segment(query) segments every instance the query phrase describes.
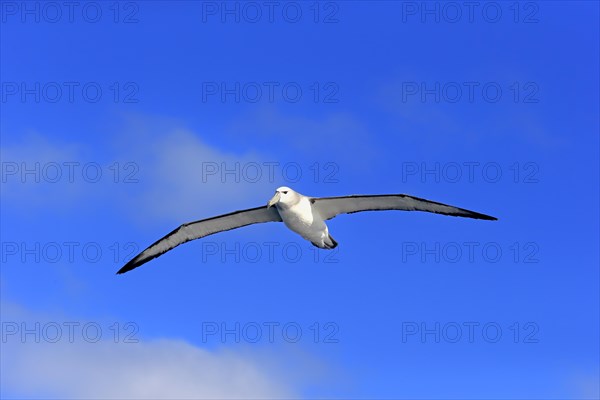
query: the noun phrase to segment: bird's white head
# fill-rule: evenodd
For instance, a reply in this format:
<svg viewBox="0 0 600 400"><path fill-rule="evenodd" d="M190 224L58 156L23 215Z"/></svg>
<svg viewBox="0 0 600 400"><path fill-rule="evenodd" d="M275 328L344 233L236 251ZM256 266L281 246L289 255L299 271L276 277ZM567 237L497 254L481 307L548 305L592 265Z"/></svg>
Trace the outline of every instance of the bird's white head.
<svg viewBox="0 0 600 400"><path fill-rule="evenodd" d="M283 186L276 189L275 195L271 198L267 204L269 208L275 205L284 206L290 206L297 203L300 198L299 194L290 188L285 186Z"/></svg>

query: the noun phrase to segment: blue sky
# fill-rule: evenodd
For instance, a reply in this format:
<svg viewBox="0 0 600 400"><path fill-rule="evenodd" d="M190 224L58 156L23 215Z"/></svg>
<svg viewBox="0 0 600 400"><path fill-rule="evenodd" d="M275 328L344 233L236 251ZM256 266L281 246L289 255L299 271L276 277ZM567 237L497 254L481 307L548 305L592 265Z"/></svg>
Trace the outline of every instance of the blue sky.
<svg viewBox="0 0 600 400"><path fill-rule="evenodd" d="M597 2L483 2L472 8L464 3L374 2L178 2L174 5L158 1L57 3L1 2L1 224L2 398L283 398L598 398L600 393L598 211L599 10ZM341 216L329 222L330 233L340 244L334 252L316 249L280 224L257 225L191 242L121 277L114 274L130 257L184 222L264 204L281 184L311 196L405 193L494 215L499 222L460 219L422 213L384 212Z"/></svg>

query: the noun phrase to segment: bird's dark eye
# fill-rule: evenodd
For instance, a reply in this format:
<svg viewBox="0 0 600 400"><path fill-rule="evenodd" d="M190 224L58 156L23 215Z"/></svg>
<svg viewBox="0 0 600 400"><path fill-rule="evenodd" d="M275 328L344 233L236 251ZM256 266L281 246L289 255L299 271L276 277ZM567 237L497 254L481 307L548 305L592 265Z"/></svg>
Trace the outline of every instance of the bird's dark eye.
<svg viewBox="0 0 600 400"><path fill-rule="evenodd" d="M286 194L288 193L288 191L284 191L281 193Z"/></svg>

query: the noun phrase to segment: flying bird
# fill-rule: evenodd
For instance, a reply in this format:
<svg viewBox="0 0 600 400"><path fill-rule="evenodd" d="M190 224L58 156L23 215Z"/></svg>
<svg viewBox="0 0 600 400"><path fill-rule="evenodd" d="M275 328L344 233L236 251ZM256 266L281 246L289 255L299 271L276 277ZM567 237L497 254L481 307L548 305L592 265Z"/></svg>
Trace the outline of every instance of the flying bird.
<svg viewBox="0 0 600 400"><path fill-rule="evenodd" d="M150 246L131 260L119 270L117 274L125 273L147 262L184 243L220 232L226 231L253 224L269 222L282 222L291 230L297 233L317 247L323 249L334 249L338 244L330 234L325 222L340 214L348 214L364 211L399 210L410 211L423 211L453 216L487 220L497 220L497 218L468 210L404 194L370 195L356 195L318 198L305 196L287 187L279 187L266 206L252 208L184 224Z"/></svg>

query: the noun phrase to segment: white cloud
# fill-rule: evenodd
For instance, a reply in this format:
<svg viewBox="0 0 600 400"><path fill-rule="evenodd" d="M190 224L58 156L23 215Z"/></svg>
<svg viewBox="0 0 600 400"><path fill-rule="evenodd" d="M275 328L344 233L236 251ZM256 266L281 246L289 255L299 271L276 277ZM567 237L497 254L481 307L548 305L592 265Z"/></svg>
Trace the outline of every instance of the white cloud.
<svg viewBox="0 0 600 400"><path fill-rule="evenodd" d="M254 207L265 204L270 194L279 185L268 176L268 168L262 163L270 161L264 156L250 152L240 155L226 152L206 144L199 135L184 129L172 129L162 135L154 135L150 138L143 139L132 154L134 159L140 166L140 183L136 188L135 203L142 207L137 207L131 202L131 210L147 218L167 219L180 222L209 216L215 213L224 213L246 207ZM226 170L234 171L228 174Z"/></svg>
<svg viewBox="0 0 600 400"><path fill-rule="evenodd" d="M26 397L34 396L66 398L220 398L272 398L291 397L291 392L271 371L267 371L251 358L228 351L210 352L182 341L164 339L134 343L114 343L109 340L103 340L97 343L64 342L54 343L29 343L13 345L3 344L2 369L2 385L4 389Z"/></svg>
<svg viewBox="0 0 600 400"><path fill-rule="evenodd" d="M589 399L600 399L600 371L596 368L595 370L589 369L583 373L582 369L573 375L570 380L570 385L573 389L574 394L573 395L574 398Z"/></svg>
<svg viewBox="0 0 600 400"><path fill-rule="evenodd" d="M2 199L14 209L26 209L27 213L46 212L49 208L69 211L76 207L89 207L95 210L99 203L103 208L118 209L140 221L166 220L173 224L210 215L265 204L270 194L281 182L271 178L263 163L271 161L264 156L251 152L236 155L205 144L200 135L185 129L177 128L177 123L146 121L142 123L130 123L115 140L116 147L99 151L77 142L50 141L40 135L29 136L20 141L1 148L3 168ZM102 177L96 182L91 182L98 167ZM224 174L225 169L237 169L239 174ZM259 166L261 177L255 180L257 169L253 166ZM219 168L214 174L208 174L208 168ZM25 169L38 171L23 175ZM88 164L94 168L83 170Z"/></svg>
<svg viewBox="0 0 600 400"><path fill-rule="evenodd" d="M52 343L55 333L40 334L41 339L37 344L32 333L22 338L20 332L10 336L7 324L17 320L19 328L24 321L28 329L35 331L35 322L40 322L40 332L51 322L62 325L59 321L74 321L74 318L53 318L33 313L16 305L2 303L3 322L0 383L2 388L2 397L13 396L28 398L118 398L122 399L189 398L272 398L295 397L288 378L275 369L278 361L263 354L229 350L209 351L180 340L164 339L127 343L121 338L115 344L113 333L105 332L97 343L86 342L78 329L74 331L73 339L70 343L66 328L59 341Z"/></svg>

